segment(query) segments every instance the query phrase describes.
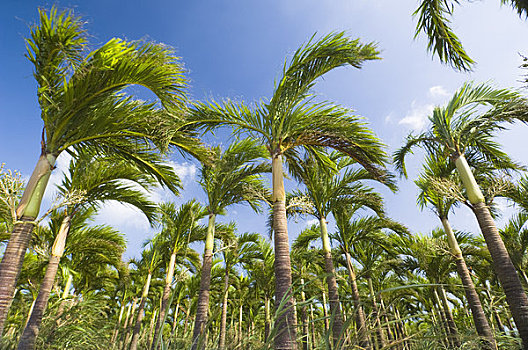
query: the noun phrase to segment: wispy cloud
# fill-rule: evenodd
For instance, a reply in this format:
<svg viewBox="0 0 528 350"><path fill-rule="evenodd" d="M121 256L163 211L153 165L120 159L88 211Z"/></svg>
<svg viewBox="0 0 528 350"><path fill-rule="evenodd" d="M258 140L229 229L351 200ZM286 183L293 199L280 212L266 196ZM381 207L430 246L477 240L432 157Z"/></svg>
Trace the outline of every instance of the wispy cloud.
<svg viewBox="0 0 528 350"><path fill-rule="evenodd" d="M433 87L429 88L429 96L434 99L444 99L452 95L442 86L431 86Z"/></svg>
<svg viewBox="0 0 528 350"><path fill-rule="evenodd" d="M419 104L414 100L411 105L411 108L404 118L402 118L397 124L406 126L414 131L418 132L423 130L425 126L428 119L428 116L432 113L434 106L433 104Z"/></svg>

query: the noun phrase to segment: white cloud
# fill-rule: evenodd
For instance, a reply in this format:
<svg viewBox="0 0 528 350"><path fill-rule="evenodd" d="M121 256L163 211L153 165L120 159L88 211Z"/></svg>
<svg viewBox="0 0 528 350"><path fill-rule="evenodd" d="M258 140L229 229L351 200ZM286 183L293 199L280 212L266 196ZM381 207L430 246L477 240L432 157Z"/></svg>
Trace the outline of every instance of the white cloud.
<svg viewBox="0 0 528 350"><path fill-rule="evenodd" d="M185 184L194 180L196 176L197 170L197 169L196 165L188 162L181 163L177 163L169 160L168 165L172 166L175 172L179 177L183 184Z"/></svg>
<svg viewBox="0 0 528 350"><path fill-rule="evenodd" d="M431 86L433 87L429 88L429 96L433 98L434 99L444 99L450 96L451 94L442 86Z"/></svg>
<svg viewBox="0 0 528 350"><path fill-rule="evenodd" d="M122 232L135 231L139 230L145 232L149 231L150 227L148 220L142 212L131 206L114 201L110 201L102 205L96 216L96 222L110 225L116 228Z"/></svg>
<svg viewBox="0 0 528 350"><path fill-rule="evenodd" d="M420 105L413 101L411 105L411 108L407 115L398 122L398 124L407 126L414 131L422 131L424 128L428 119L428 117L432 112L434 108L434 104L428 104Z"/></svg>

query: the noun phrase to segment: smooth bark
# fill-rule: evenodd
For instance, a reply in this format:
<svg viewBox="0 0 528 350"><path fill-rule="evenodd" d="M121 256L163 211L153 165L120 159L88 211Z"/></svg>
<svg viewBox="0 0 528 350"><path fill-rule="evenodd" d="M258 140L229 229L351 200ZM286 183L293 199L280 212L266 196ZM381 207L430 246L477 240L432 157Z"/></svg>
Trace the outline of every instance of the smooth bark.
<svg viewBox="0 0 528 350"><path fill-rule="evenodd" d="M343 319L341 311L337 284L331 249L329 236L328 235L326 219L324 217L319 220L325 265L326 280L328 288L329 301L332 320L332 335L334 348L338 348L343 336L342 332L343 330Z"/></svg>
<svg viewBox="0 0 528 350"><path fill-rule="evenodd" d="M495 223L488 208L485 203L484 198L467 162L462 154L455 161L457 169L467 193L489 251L492 258L494 270L498 277L505 294L506 299L518 330L524 348L528 348L528 298L522 286L521 281L500 236Z"/></svg>
<svg viewBox="0 0 528 350"><path fill-rule="evenodd" d="M355 310L356 327L358 334L359 342L359 346L366 349L370 349L370 344L367 331L367 326L366 322L365 315L361 302L358 288L357 286L356 275L349 252L345 252L346 259L352 293L352 297Z"/></svg>
<svg viewBox="0 0 528 350"><path fill-rule="evenodd" d="M496 349L496 343L492 331L485 314L479 297L459 246L453 231L447 218L441 218L442 224L447 235L451 253L454 257L459 277L461 278L467 300L471 310L472 317L474 321L477 332L482 339L482 347L485 349Z"/></svg>
<svg viewBox="0 0 528 350"><path fill-rule="evenodd" d="M301 283L302 287L301 294L301 300L302 306L300 311L301 317L302 331L302 335L300 341L304 350L308 350L308 340L309 336L308 323L306 305L306 300L304 290L304 279L301 278Z"/></svg>
<svg viewBox="0 0 528 350"><path fill-rule="evenodd" d="M222 310L220 327L219 344L218 350L224 350L225 348L226 329L227 319L228 291L229 293L229 269L226 265L226 270L224 278L223 300L222 305Z"/></svg>
<svg viewBox="0 0 528 350"><path fill-rule="evenodd" d="M14 227L0 263L0 337L3 333L4 324L14 295L15 289L20 272L22 268L24 258L31 236L34 225L33 221L37 218L44 193L49 180L50 175L55 163L55 156L43 153L40 157L27 185L16 211L18 221Z"/></svg>
<svg viewBox="0 0 528 350"><path fill-rule="evenodd" d="M443 286L438 286L439 294L442 303L443 309L450 335L450 339L453 346L457 348L461 346L458 330L455 323L453 315L449 306L445 290Z"/></svg>
<svg viewBox="0 0 528 350"><path fill-rule="evenodd" d="M193 337L192 350L205 349L205 343L206 329L208 318L209 303L210 287L213 249L215 229L215 215L210 213L204 251L203 262L200 280L200 292L199 290L195 322L193 332Z"/></svg>
<svg viewBox="0 0 528 350"><path fill-rule="evenodd" d="M367 277L367 280L370 294L373 307L373 315L375 319L376 327L376 338L375 338L379 345L379 348L384 348L387 344L385 336L381 323L376 297L373 287L372 280L370 277Z"/></svg>
<svg viewBox="0 0 528 350"><path fill-rule="evenodd" d="M138 313L134 328L131 342L130 346L130 350L136 350L139 339L141 328L141 324L144 317L144 309L148 295L152 276L150 272L149 273L143 291L140 303L138 307Z"/></svg>
<svg viewBox="0 0 528 350"><path fill-rule="evenodd" d="M161 304L159 315L157 320L153 338L151 346L151 350L155 350L157 348L156 344L159 342L157 341L160 331L162 331L168 306L171 289L172 282L174 275L176 253L177 252L173 251L170 259L167 271L165 282L164 290L162 295Z"/></svg>
<svg viewBox="0 0 528 350"><path fill-rule="evenodd" d="M282 157L280 153L272 154L272 173L273 191L272 195L273 209L273 225L274 239L275 261L274 267L275 273L275 308L277 312L277 318L275 322L276 336L275 334L274 345L275 350L296 350L297 346L295 310L292 295L291 284L292 284L290 255L285 202L285 195L283 177Z"/></svg>

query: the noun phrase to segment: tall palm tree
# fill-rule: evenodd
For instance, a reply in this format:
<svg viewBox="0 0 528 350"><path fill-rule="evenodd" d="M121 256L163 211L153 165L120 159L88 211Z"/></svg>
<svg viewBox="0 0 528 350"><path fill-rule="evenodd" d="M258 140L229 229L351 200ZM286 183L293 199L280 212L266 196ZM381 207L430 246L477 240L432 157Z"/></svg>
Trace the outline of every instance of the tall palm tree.
<svg viewBox="0 0 528 350"><path fill-rule="evenodd" d="M465 51L461 42L451 28L451 22L450 17L453 16L455 5L459 4L461 0L421 0L419 7L412 15L418 16L418 22L416 28L415 37L424 32L427 36L428 43L427 49L437 56L442 63L446 63L458 70L469 71L475 63ZM500 0L501 4L508 4L521 16L528 16L528 3L523 0Z"/></svg>
<svg viewBox="0 0 528 350"><path fill-rule="evenodd" d="M189 243L196 241L198 239L196 230L197 222L205 216L204 208L194 200L184 203L178 210L173 203L167 203L161 204L159 209L161 216L162 232L159 234L160 242L157 247L160 251L161 256L165 258L170 257L166 264L166 272L165 285L161 301L161 306L157 322L154 333L151 349L156 349L158 342L158 335L162 330L165 317L168 308L170 294L178 257L180 261L186 258L193 258L195 251L188 247Z"/></svg>
<svg viewBox="0 0 528 350"><path fill-rule="evenodd" d="M387 174L383 167L386 160L385 153L378 140L361 119L353 114L351 110L326 102L314 103L312 90L318 78L336 68L349 65L359 69L365 61L379 59L376 45L372 43L362 44L359 39L351 40L342 33L332 33L318 40L313 38L295 52L290 60L285 63L283 71L268 102L261 102L252 107L230 101L222 103L196 104L192 111L194 122L207 127L212 127L224 125L232 126L237 132L243 132L261 141L267 148L272 165L272 184L273 226L276 262L275 267L276 284L275 299L276 308L283 303L284 308L276 321L276 326L279 331L275 338L275 349L296 349L296 329L293 302L291 295L291 272L283 177L283 157L288 158L302 151L310 152L327 147L336 149L351 157L379 178L387 178Z"/></svg>
<svg viewBox="0 0 528 350"><path fill-rule="evenodd" d="M334 347L339 347L344 339L343 328L343 318L341 312L335 271L327 225L327 219L333 209L347 205L353 205L358 208L367 207L379 212L383 211L382 199L374 190L364 184L363 180L372 179L371 173L363 169L353 169L349 167L356 162L337 153L327 156L319 153L319 158L326 157L324 164L311 157L300 160L291 160L289 167L291 172L306 187L303 192L298 191L294 194L299 197L306 196L311 204L309 213L319 220L319 225L325 264L325 268L331 314L333 318L332 329Z"/></svg>
<svg viewBox="0 0 528 350"><path fill-rule="evenodd" d="M195 322L193 333L193 350L199 348L199 339L203 338L206 327L209 305L209 298L210 280L214 242L216 216L224 214L227 207L239 203L248 203L254 210L258 210L258 202L266 197L264 187L261 178L261 174L269 171L269 166L257 161L264 156L265 152L256 142L249 139L245 139L231 144L223 153L219 147L214 149L215 156L210 165L206 164L201 165L200 183L208 198L207 211L209 218L204 250L203 261Z"/></svg>
<svg viewBox="0 0 528 350"><path fill-rule="evenodd" d="M482 346L487 349L495 349L496 345L494 337L485 314L480 300L456 237L448 218L449 214L456 202L456 200L440 192L434 185L435 181L453 177L452 169L446 159L437 159L428 157L424 169L424 174L415 182L419 189L418 200L418 204L422 209L429 206L441 222L447 237L447 241L452 255L455 261L458 273L462 281L467 300L470 307L477 332L483 341Z"/></svg>
<svg viewBox="0 0 528 350"><path fill-rule="evenodd" d="M454 95L445 107L436 107L429 119L431 123L429 130L417 135L408 135L404 146L395 153L394 158L397 168L401 174L406 175L404 157L419 145L430 154L434 154L444 159L448 158L456 168L493 260L494 269L500 281L524 346L528 348L528 298L524 290L514 265L500 236L483 194L468 163L474 160L483 160L497 168L508 169L520 168L500 148L492 136L503 128L502 123L516 117L512 110L520 106L524 108L524 102L517 93L507 90L495 89L485 84L476 85L466 82Z"/></svg>
<svg viewBox="0 0 528 350"><path fill-rule="evenodd" d="M37 94L43 125L41 144L41 154L18 206L16 212L18 222L14 228L0 264L0 335L4 323L33 227L39 212L42 198L57 157L66 150L88 147L104 153L118 155L133 162L142 169L152 171L159 181L173 187L161 174L153 171L150 161L154 146L165 150L170 143L194 154L199 154L198 143L187 126L182 124L181 110L185 101L183 69L177 58L170 49L164 46L145 42L129 42L118 39L112 39L99 48L86 54L87 35L82 26L82 21L70 12L59 13L53 8L49 13L39 9L39 24L31 27L31 38L26 40L28 50L27 57L34 66L38 89ZM140 85L150 90L157 96L162 107L133 98L126 88L132 85Z"/></svg>

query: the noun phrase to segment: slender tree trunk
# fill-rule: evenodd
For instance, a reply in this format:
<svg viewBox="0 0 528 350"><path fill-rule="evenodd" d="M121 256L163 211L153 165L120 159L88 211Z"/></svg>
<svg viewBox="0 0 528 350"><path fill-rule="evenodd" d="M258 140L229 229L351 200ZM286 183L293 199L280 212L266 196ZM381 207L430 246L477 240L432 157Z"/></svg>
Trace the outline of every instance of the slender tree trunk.
<svg viewBox="0 0 528 350"><path fill-rule="evenodd" d="M457 328L450 308L448 302L446 294L444 287L441 284L438 288L444 310L446 317L447 323L450 330L452 342L455 347L460 347L461 345Z"/></svg>
<svg viewBox="0 0 528 350"><path fill-rule="evenodd" d="M376 297L373 287L372 280L370 277L367 277L367 280L370 293L373 306L373 311L375 319L377 339L380 348L384 348L387 344L386 340L381 323Z"/></svg>
<svg viewBox="0 0 528 350"><path fill-rule="evenodd" d="M312 337L311 342L311 348L312 350L316 348L316 327L313 309L313 305L314 304L310 303L310 307L311 325L312 323L311 332Z"/></svg>
<svg viewBox="0 0 528 350"><path fill-rule="evenodd" d="M132 316L135 310L135 308L136 307L132 308L132 304L134 304L135 306L136 299L134 298L132 303L129 303L129 306L128 306L126 315L125 320L123 324L123 329L119 344L119 349L123 349L128 342L127 336L128 338L129 323L129 319L132 311Z"/></svg>
<svg viewBox="0 0 528 350"><path fill-rule="evenodd" d="M383 317L386 325L385 327L389 344L394 340L390 325L390 321L384 303L381 293L379 296L379 301L381 313L381 317Z"/></svg>
<svg viewBox="0 0 528 350"><path fill-rule="evenodd" d="M433 287L433 293L435 301L433 308L436 308L440 322L445 334L445 338L442 339L442 343L449 347L453 347L451 331L448 325L448 323L445 312L444 312L440 298L436 289L436 288Z"/></svg>
<svg viewBox="0 0 528 350"><path fill-rule="evenodd" d="M272 197L273 207L273 225L274 237L275 259L274 267L275 271L275 307L278 312L277 318L275 322L276 335L274 340L275 350L297 350L296 335L296 323L294 305L291 288L292 281L291 272L291 266L285 202L285 195L283 179L282 157L280 153L274 153L272 156L272 171L273 193Z"/></svg>
<svg viewBox="0 0 528 350"><path fill-rule="evenodd" d="M229 268L226 264L226 270L224 278L224 283L223 298L222 309L220 329L219 344L219 350L224 350L225 348L226 329L227 317L227 304L228 300L229 282Z"/></svg>
<svg viewBox="0 0 528 350"><path fill-rule="evenodd" d="M306 306L306 302L304 290L304 280L305 279L301 278L301 283L302 287L301 294L301 301L303 305L302 306L300 311L301 315L302 330L301 343L303 347L303 350L308 350L308 339L309 337L308 324Z"/></svg>
<svg viewBox="0 0 528 350"><path fill-rule="evenodd" d="M119 332L119 328L121 324L123 314L124 314L125 305L124 303L124 299L123 297L123 302L121 307L120 310L119 316L111 339L112 347L113 348L115 347L115 343L117 339Z"/></svg>
<svg viewBox="0 0 528 350"><path fill-rule="evenodd" d="M141 324L144 317L144 309L148 295L152 276L151 272L149 272L143 291L142 297L138 309L138 315L135 324L131 341L130 350L136 350L139 339L141 328Z"/></svg>
<svg viewBox="0 0 528 350"><path fill-rule="evenodd" d="M327 308L326 294L323 290L322 292L322 304L324 320L325 333L326 335L329 331L329 318Z"/></svg>
<svg viewBox="0 0 528 350"><path fill-rule="evenodd" d="M169 263L167 271L164 289L162 296L161 303L160 311L159 315L154 332L154 335L151 346L151 350L155 350L157 348L156 344L158 343L157 341L160 331L162 331L164 323L166 312L167 312L172 282L174 275L175 264L176 256L176 252L177 251L173 250Z"/></svg>
<svg viewBox="0 0 528 350"><path fill-rule="evenodd" d="M178 297L178 299L175 310L173 316L173 321L171 333L171 337L170 341L172 342L177 335L177 331L176 333L178 321L178 316L180 304L180 297Z"/></svg>
<svg viewBox="0 0 528 350"><path fill-rule="evenodd" d="M466 297L468 301L477 332L482 340L482 345L484 349L496 349L496 345L492 330L491 329L485 314L479 297L476 291L468 269L459 246L453 231L447 218L441 218L441 221L447 236L451 252L453 254L456 264L458 273L462 281Z"/></svg>
<svg viewBox="0 0 528 350"><path fill-rule="evenodd" d="M358 334L359 342L359 346L366 349L370 348L370 343L368 338L366 321L364 311L361 302L356 280L356 274L354 268L352 264L351 258L349 253L345 252L347 264L347 268L349 275L352 293L352 297L354 305L355 310L356 322L356 327Z"/></svg>
<svg viewBox="0 0 528 350"><path fill-rule="evenodd" d="M238 330L238 344L241 344L243 336L242 334L242 330L243 312L243 303L241 299L240 302L239 311Z"/></svg>
<svg viewBox="0 0 528 350"><path fill-rule="evenodd" d="M492 258L494 269L499 279L505 294L508 305L513 317L523 344L523 348L528 348L528 298L522 286L520 279L503 242L488 208L485 204L484 198L464 156L460 155L455 162L457 169L472 205L487 246Z"/></svg>
<svg viewBox="0 0 528 350"><path fill-rule="evenodd" d="M156 321L157 311L159 310L154 310L154 312L152 314L147 340L147 344L151 344L151 340L152 340L152 344L155 344L155 338L152 339L151 337L153 336L155 323L157 323Z"/></svg>
<svg viewBox="0 0 528 350"><path fill-rule="evenodd" d="M196 315L193 333L193 337L192 350L205 349L205 345L206 328L208 319L209 301L211 275L212 261L212 256L214 244L215 224L215 214L210 214L209 219L206 240L205 244L203 262L200 283L200 289L198 297L198 301Z"/></svg>
<svg viewBox="0 0 528 350"><path fill-rule="evenodd" d="M39 289L39 293L36 300L35 306L32 311L28 322L19 341L18 349L22 350L35 348L36 340L45 310L46 310L50 294L55 280L59 265L60 260L64 252L67 235L68 235L71 223L71 215L66 215L63 220L60 228L53 245L50 259L45 274L44 278Z"/></svg>
<svg viewBox="0 0 528 350"><path fill-rule="evenodd" d="M320 226L322 243L325 263L325 271L327 275L326 280L327 281L329 298L331 315L333 320L332 325L332 335L334 348L338 348L343 336L342 332L343 330L343 319L341 311L337 284L331 249L329 236L328 235L326 219L323 216L320 220Z"/></svg>
<svg viewBox="0 0 528 350"><path fill-rule="evenodd" d="M56 158L52 155L43 152L40 157L27 185L16 211L19 222L15 224L8 243L5 249L2 260L0 264L0 337L3 333L4 324L14 295L15 289L20 272L22 268L24 257L31 238L31 234L34 224L33 222L38 216L42 199L52 170L54 166Z"/></svg>
<svg viewBox="0 0 528 350"><path fill-rule="evenodd" d="M270 306L270 301L266 294L264 300L265 304L265 308L264 333L264 342L267 343L269 339L271 323Z"/></svg>

